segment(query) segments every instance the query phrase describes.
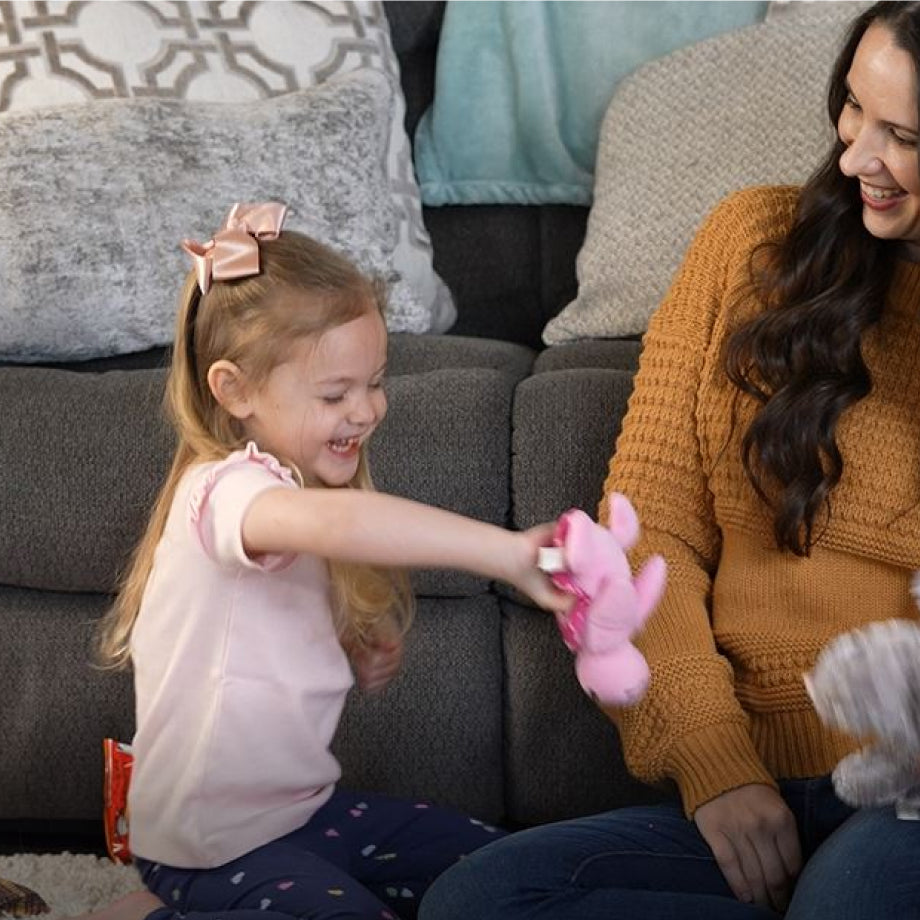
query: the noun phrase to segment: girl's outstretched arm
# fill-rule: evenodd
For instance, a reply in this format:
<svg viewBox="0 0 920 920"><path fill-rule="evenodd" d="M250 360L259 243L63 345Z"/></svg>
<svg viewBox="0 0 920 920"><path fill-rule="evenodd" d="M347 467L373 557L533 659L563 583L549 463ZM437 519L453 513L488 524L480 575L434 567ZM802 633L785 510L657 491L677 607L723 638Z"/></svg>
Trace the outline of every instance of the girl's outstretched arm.
<svg viewBox="0 0 920 920"><path fill-rule="evenodd" d="M330 559L397 567L458 569L505 581L531 597L535 603L547 609L565 611L571 606L571 596L556 589L536 565L540 546L551 545L552 524L542 525L520 533L404 498L371 491L339 489L304 489L296 491L270 488L254 498L243 519L243 543L250 557L270 553L309 553Z"/></svg>

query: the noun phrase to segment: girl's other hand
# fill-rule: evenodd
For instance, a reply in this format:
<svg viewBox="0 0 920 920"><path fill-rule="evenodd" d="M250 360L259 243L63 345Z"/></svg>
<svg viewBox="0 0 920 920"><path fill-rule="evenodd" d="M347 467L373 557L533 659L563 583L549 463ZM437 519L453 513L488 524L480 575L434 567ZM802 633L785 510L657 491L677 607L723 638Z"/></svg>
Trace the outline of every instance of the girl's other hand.
<svg viewBox="0 0 920 920"><path fill-rule="evenodd" d="M367 645L360 645L352 649L349 654L358 687L364 692L373 693L380 691L396 676L400 669L403 657L403 641L398 638L380 638Z"/></svg>
<svg viewBox="0 0 920 920"><path fill-rule="evenodd" d="M801 867L801 856L795 818L781 796L772 787L762 784L748 784L721 794L698 808L694 815L694 822L711 849L727 882L737 898L742 901L755 903L783 914L788 904L793 886Z"/></svg>

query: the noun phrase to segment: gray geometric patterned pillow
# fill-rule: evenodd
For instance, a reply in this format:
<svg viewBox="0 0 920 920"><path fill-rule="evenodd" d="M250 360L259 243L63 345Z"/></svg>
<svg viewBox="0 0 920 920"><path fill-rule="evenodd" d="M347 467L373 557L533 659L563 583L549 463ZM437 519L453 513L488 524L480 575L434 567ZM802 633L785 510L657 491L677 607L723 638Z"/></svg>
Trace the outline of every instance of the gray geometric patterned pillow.
<svg viewBox="0 0 920 920"><path fill-rule="evenodd" d="M867 3L829 1L788 3L796 11L686 47L647 64L620 83L603 119L596 162L594 196L584 244L577 258L578 297L546 325L542 337L547 346L580 339L626 336L645 332L649 317L663 298L695 232L707 213L728 193L750 185L802 183L828 151L833 135L826 113L826 86L845 28Z"/></svg>
<svg viewBox="0 0 920 920"><path fill-rule="evenodd" d="M428 318L407 282L392 270L398 223L382 162L392 113L392 87L385 75L360 70L305 90L236 105L153 98L124 98L4 114L0 137L0 360L14 362L92 358L142 350L171 341L179 290L191 263L178 245L183 236L206 242L221 224L232 201L280 200L291 206L285 228L301 230L352 256L363 268L390 281L388 325L392 331L419 331Z"/></svg>
<svg viewBox="0 0 920 920"><path fill-rule="evenodd" d="M457 316L450 293L433 269L431 242L424 226L408 136L404 128L405 102L399 85L399 68L381 2L290 2L275 0L252 2L95 2L83 3L0 3L0 113L122 97L237 103L269 98L312 86L356 69L375 69L388 75L396 89L386 151L389 190L397 211L398 238L393 267L405 277L430 317L423 331L444 332Z"/></svg>

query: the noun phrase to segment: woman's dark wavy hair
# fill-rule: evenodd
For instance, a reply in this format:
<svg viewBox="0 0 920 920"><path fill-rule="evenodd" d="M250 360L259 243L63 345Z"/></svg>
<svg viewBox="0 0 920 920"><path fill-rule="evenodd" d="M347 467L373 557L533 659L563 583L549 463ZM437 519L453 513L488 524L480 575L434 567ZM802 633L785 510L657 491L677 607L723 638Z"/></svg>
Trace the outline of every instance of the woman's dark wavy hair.
<svg viewBox="0 0 920 920"><path fill-rule="evenodd" d="M870 393L872 382L861 353L861 335L881 318L899 247L897 243L874 238L864 227L858 180L844 176L837 163L846 146L838 139L802 190L791 231L784 239L767 244L751 259L751 276L756 292L769 309L743 325L729 338L724 361L729 380L760 404L742 440L742 461L752 485L773 512L775 538L779 548L807 557L815 541L815 526L820 511L830 515L829 495L842 476L843 460L836 441L836 427L843 412ZM859 41L870 25L882 22L891 32L897 45L909 53L920 71L920 2L884 2L872 5L854 21L832 71L828 94L828 114L835 128L847 97L846 80Z"/></svg>

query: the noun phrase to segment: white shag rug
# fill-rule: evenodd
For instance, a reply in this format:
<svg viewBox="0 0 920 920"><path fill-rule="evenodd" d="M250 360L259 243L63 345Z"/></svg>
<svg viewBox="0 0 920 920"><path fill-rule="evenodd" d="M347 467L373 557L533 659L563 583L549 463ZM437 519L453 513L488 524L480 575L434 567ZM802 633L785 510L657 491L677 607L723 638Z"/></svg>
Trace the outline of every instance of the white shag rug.
<svg viewBox="0 0 920 920"><path fill-rule="evenodd" d="M112 863L109 859L87 854L65 853L51 855L21 854L0 857L0 878L28 887L41 896L51 909L50 913L39 915L42 920L52 920L102 908L123 895L144 888L134 867Z"/></svg>

